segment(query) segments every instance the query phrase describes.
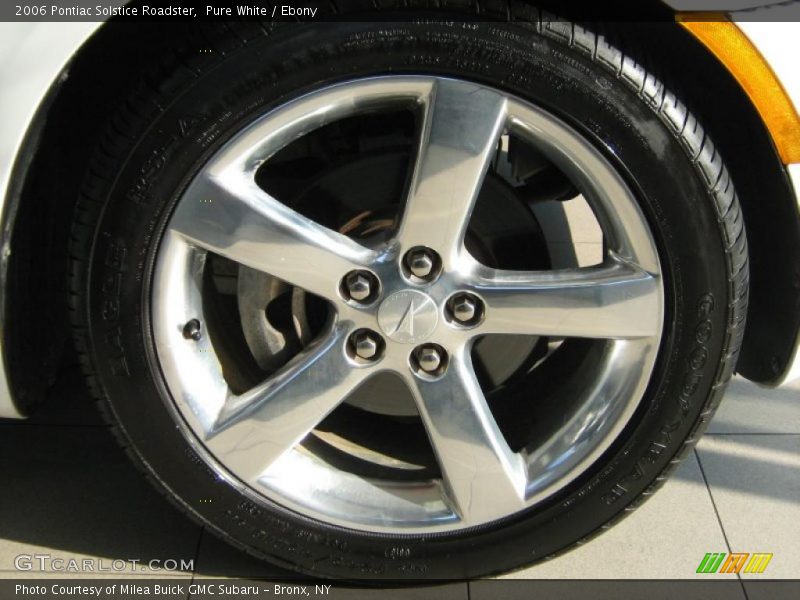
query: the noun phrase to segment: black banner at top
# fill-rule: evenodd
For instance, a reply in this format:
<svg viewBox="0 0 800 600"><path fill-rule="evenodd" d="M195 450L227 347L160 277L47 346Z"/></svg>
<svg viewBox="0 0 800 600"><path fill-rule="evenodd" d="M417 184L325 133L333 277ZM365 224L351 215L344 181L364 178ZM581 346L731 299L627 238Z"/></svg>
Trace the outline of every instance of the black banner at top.
<svg viewBox="0 0 800 600"><path fill-rule="evenodd" d="M64 22L116 20L134 22L240 20L279 21L398 21L455 16L464 20L464 8L473 11L473 20L528 20L558 17L581 22L615 21L634 22L673 21L678 12L695 13L700 19L721 19L775 21L800 21L800 0L496 0L208 0L204 3L194 3L184 0L13 0L0 3L0 22Z"/></svg>

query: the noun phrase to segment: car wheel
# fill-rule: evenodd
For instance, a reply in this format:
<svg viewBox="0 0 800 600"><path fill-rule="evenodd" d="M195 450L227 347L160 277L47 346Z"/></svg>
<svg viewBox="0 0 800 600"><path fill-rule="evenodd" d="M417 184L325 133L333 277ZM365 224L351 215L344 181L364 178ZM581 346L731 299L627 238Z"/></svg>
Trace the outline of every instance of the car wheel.
<svg viewBox="0 0 800 600"><path fill-rule="evenodd" d="M656 78L592 33L564 22L508 23L420 23L348 23L245 28L213 38L210 52L184 51L148 80L119 113L89 168L73 228L72 279L76 344L95 392L133 458L170 499L209 530L252 554L312 574L344 578L469 578L516 568L560 551L607 527L646 497L693 443L715 408L736 363L747 299L747 252L740 210L728 172L700 124Z"/></svg>

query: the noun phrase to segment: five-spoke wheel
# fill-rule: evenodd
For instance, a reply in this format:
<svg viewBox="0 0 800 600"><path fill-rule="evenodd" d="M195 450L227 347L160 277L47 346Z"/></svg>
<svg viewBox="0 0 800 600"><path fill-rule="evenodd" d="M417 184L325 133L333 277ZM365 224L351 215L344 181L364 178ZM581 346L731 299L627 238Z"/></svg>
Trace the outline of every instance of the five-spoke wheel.
<svg viewBox="0 0 800 600"><path fill-rule="evenodd" d="M261 495L328 522L369 529L401 531L465 528L512 515L544 499L576 477L607 448L635 409L653 366L662 328L663 296L658 257L650 230L627 186L598 152L561 120L513 97L473 83L435 77L392 77L356 80L304 96L259 119L222 148L193 180L177 205L160 249L152 299L158 357L176 406L213 463ZM333 230L286 205L256 184L256 170L291 141L329 123L367 110L408 105L420 115L418 143L408 194L391 235L369 245ZM482 184L504 136L514 135L539 149L580 185L604 229L605 253L599 265L534 272L484 266L465 246L465 237ZM269 275L324 300L330 309L319 334L278 370L251 389L232 391L211 336L184 335L187 328L199 331L205 322L202 279L208 253ZM533 336L555 340L580 338L605 341L577 394L580 402L546 438L513 449L498 426L474 368L472 351L477 339L495 335ZM409 389L440 468L440 478L410 483L361 477L322 460L301 444L329 414L376 374L390 372Z"/></svg>

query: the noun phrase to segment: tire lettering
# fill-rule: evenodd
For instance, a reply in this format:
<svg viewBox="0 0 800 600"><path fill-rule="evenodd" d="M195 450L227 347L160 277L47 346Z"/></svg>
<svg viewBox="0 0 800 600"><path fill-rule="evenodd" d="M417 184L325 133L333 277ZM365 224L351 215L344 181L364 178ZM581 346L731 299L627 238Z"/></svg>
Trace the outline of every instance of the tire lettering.
<svg viewBox="0 0 800 600"><path fill-rule="evenodd" d="M710 292L700 297L696 305L696 314L701 321L695 326L694 337L698 345L694 347L687 357L689 370L684 373L682 380L682 386L677 400L681 412L682 418L671 424L663 427L659 433L659 439L653 440L641 457L636 463L634 469L618 481L609 492L602 496L602 500L609 505L614 503L627 494L628 490L624 484L642 479L649 466L657 464L661 456L672 441L671 433L679 428L683 420L691 410L691 401L699 388L704 376L703 370L708 363L709 351L705 344L710 340L713 334L713 324L709 318L715 309L715 300Z"/></svg>

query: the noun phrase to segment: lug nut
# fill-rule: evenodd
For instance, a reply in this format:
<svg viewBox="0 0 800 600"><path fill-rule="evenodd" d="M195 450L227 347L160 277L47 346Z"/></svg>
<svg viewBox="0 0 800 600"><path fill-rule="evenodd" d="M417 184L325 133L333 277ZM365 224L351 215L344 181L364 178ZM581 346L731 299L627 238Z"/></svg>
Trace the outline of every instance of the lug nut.
<svg viewBox="0 0 800 600"><path fill-rule="evenodd" d="M418 370L430 375L441 375L446 367L447 357L445 350L440 346L433 344L426 344L415 348L413 355L413 364Z"/></svg>
<svg viewBox="0 0 800 600"><path fill-rule="evenodd" d="M466 296L460 296L453 302L453 315L456 320L462 323L466 323L475 317L477 309L474 299Z"/></svg>
<svg viewBox="0 0 800 600"><path fill-rule="evenodd" d="M461 325L469 326L477 324L482 317L483 311L483 305L480 299L471 294L465 293L460 293L451 298L447 305L449 313L453 321Z"/></svg>
<svg viewBox="0 0 800 600"><path fill-rule="evenodd" d="M356 357L361 359L370 361L378 358L383 345L383 341L377 333L369 330L358 330L351 337L352 350Z"/></svg>
<svg viewBox="0 0 800 600"><path fill-rule="evenodd" d="M440 267L440 260L436 252L431 249L423 247L415 247L408 251L405 257L405 265L411 275L423 280L430 280L435 277Z"/></svg>
<svg viewBox="0 0 800 600"><path fill-rule="evenodd" d="M355 300L360 301L364 300L370 296L371 292L371 287L369 279L363 274L359 272L351 272L346 279L346 286L350 297Z"/></svg>
<svg viewBox="0 0 800 600"><path fill-rule="evenodd" d="M378 283L374 275L366 271L352 271L345 276L343 283L343 291L348 298L357 302L362 303L367 301L377 293Z"/></svg>
<svg viewBox="0 0 800 600"><path fill-rule="evenodd" d="M421 278L425 278L429 276L433 270L434 263L432 257L423 249L417 249L409 252L407 260L410 271L416 276Z"/></svg>
<svg viewBox="0 0 800 600"><path fill-rule="evenodd" d="M201 322L197 319L192 319L184 325L182 333L185 339L190 339L196 341L200 340L202 336L201 327Z"/></svg>
<svg viewBox="0 0 800 600"><path fill-rule="evenodd" d="M426 372L431 373L435 372L441 366L442 359L437 349L433 347L423 347L417 354L417 361L421 369Z"/></svg>

